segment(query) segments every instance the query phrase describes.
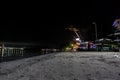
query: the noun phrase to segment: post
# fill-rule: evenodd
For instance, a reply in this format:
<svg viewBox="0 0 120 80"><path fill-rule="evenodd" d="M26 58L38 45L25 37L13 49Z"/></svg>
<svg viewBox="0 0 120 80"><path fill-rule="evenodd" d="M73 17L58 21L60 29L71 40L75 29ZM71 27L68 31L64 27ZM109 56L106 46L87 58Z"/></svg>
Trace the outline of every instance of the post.
<svg viewBox="0 0 120 80"><path fill-rule="evenodd" d="M95 22L92 23L95 25L95 29L96 41L97 39L97 26Z"/></svg>
<svg viewBox="0 0 120 80"><path fill-rule="evenodd" d="M2 43L1 50L1 61L3 61L4 53L4 43Z"/></svg>

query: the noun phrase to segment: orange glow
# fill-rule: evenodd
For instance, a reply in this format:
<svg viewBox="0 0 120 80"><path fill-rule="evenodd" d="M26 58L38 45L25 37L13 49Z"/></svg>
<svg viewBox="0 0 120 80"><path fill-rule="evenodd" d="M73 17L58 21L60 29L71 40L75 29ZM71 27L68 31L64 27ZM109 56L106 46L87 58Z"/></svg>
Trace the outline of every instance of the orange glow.
<svg viewBox="0 0 120 80"><path fill-rule="evenodd" d="M80 43L76 42L76 45L80 45Z"/></svg>
<svg viewBox="0 0 120 80"><path fill-rule="evenodd" d="M79 49L80 42L79 44L75 44L73 47L73 51L77 51L78 47Z"/></svg>

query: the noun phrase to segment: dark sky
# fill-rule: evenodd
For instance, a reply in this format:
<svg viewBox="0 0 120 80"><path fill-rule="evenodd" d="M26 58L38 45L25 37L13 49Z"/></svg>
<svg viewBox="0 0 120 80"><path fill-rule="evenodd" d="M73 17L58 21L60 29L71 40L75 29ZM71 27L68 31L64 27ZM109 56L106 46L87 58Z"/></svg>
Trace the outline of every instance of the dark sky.
<svg viewBox="0 0 120 80"><path fill-rule="evenodd" d="M72 6L69 8L64 8L64 10L54 9L47 9L39 10L39 8L33 9L31 9L19 15L17 15L21 18L13 17L3 17L1 18L0 27L1 27L0 31L1 41L14 41L33 42L41 42L45 43L45 42L61 45L70 40L74 36L70 35L73 34L69 31L65 30L65 27L67 27L70 25L72 25L80 29L81 36L86 40L94 40L95 38L95 29L93 24L91 24L95 21L97 25L98 34L98 38L107 37L107 35L112 33L114 32L112 24L113 22L116 18L120 18L120 9L116 3L116 5L114 4L113 6L112 2L102 2L99 1L95 2L91 2L90 5L88 2L86 5L89 4L86 8L86 6L84 5L85 6L77 6L74 8L72 8Z"/></svg>

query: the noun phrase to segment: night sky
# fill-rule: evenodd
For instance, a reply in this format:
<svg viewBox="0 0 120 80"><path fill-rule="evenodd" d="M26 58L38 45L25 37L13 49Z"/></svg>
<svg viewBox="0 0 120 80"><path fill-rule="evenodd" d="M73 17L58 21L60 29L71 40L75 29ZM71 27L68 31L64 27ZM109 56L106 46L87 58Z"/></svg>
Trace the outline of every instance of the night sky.
<svg viewBox="0 0 120 80"><path fill-rule="evenodd" d="M50 9L42 10L41 9L41 14L38 10L38 7L37 9L33 9L19 16L21 18L13 17L5 17L3 16L0 20L0 25L1 29L0 34L1 38L0 39L2 41L10 41L15 42L13 41L20 42L28 42L49 43L57 45L63 45L67 42L73 38L72 32L65 30L65 27L69 27L69 25L73 25L75 27L80 29L80 34L84 40L95 40L95 31L94 24L91 24L95 21L97 25L98 34L98 38L107 37L109 37L106 35L113 33L114 31L114 29L112 25L113 21L117 18L120 18L120 8L115 5L113 5L111 1L111 3L108 3L96 2L96 4L91 2L92 3L88 5L88 7L81 6L79 9L79 7L74 9L75 8L67 8L63 10L65 11L60 10L52 9L52 12ZM33 13L30 12L33 11Z"/></svg>

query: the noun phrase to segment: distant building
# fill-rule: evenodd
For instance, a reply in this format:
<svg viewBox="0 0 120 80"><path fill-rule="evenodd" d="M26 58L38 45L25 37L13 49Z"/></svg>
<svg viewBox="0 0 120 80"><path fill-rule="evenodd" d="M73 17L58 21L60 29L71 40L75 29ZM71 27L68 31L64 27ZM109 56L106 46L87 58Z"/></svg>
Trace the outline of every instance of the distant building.
<svg viewBox="0 0 120 80"><path fill-rule="evenodd" d="M39 43L29 43L15 42L0 42L0 59L7 58L17 58L34 56L42 54L41 50L43 50L44 46L47 46L47 44ZM47 53L51 52L55 52L59 51L59 49L53 48L48 48L50 49L46 48L45 49Z"/></svg>
<svg viewBox="0 0 120 80"><path fill-rule="evenodd" d="M110 39L104 38L100 38L102 39L99 39L95 41L97 47L97 51L112 51L111 46L112 48L112 40Z"/></svg>
<svg viewBox="0 0 120 80"><path fill-rule="evenodd" d="M0 57L4 57L17 56L23 56L24 49L24 45L22 44L16 43L4 42L0 42Z"/></svg>

